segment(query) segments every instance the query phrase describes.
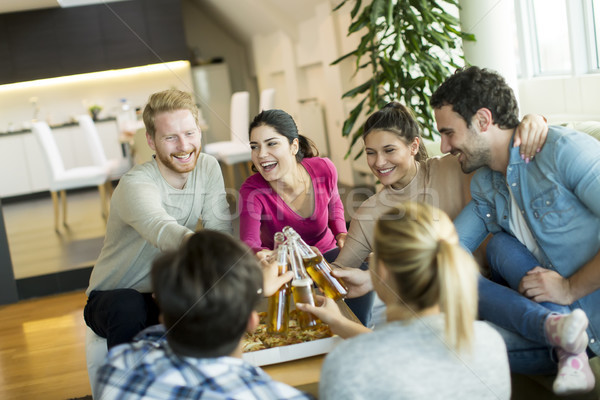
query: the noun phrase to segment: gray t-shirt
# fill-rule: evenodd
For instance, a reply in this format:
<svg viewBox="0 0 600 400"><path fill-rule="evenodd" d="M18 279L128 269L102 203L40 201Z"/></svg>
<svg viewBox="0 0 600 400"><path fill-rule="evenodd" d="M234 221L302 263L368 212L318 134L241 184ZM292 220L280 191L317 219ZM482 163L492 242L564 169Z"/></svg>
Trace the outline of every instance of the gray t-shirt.
<svg viewBox="0 0 600 400"><path fill-rule="evenodd" d="M222 174L217 161L213 156L200 153L195 169L190 173L183 189L176 189L169 185L162 176L155 160L134 167L122 177L113 194L104 245L92 273L86 295L93 290L110 290L120 288L132 288L141 292L151 292L150 271L152 263L156 256L163 252L177 249L181 244L185 236L195 231L200 221L202 227L227 233L232 233L231 219L225 193Z"/></svg>
<svg viewBox="0 0 600 400"><path fill-rule="evenodd" d="M475 337L471 351L458 353L444 344L444 318L442 313L405 322L391 322L371 333L361 335L341 343L326 357L321 374L319 399L323 400L376 399L509 399L511 391L510 376L506 348L501 336L490 326L480 321L475 321Z"/></svg>

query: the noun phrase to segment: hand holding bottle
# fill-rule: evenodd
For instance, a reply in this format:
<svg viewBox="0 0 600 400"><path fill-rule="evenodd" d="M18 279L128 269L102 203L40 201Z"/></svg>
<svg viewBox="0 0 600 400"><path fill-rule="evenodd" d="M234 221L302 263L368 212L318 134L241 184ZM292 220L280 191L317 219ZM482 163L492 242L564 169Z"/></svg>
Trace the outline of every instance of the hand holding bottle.
<svg viewBox="0 0 600 400"><path fill-rule="evenodd" d="M323 296L316 295L315 297L316 301L319 306L312 305L304 303L296 303L296 306L299 310L310 313L329 326L333 333L345 339L367 332L371 330L360 324L350 320L343 316L339 308L333 299Z"/></svg>
<svg viewBox="0 0 600 400"><path fill-rule="evenodd" d="M373 285L371 280L370 271L365 271L358 268L338 267L333 266L332 271L332 275L339 279L343 280L344 283L348 290L347 298L354 298L359 297L373 290Z"/></svg>
<svg viewBox="0 0 600 400"><path fill-rule="evenodd" d="M274 260L270 260L266 258L261 258L260 263L263 274L263 295L267 297L271 296L277 292L282 286L291 281L294 275L292 271L288 271L279 276L279 267L276 259Z"/></svg>

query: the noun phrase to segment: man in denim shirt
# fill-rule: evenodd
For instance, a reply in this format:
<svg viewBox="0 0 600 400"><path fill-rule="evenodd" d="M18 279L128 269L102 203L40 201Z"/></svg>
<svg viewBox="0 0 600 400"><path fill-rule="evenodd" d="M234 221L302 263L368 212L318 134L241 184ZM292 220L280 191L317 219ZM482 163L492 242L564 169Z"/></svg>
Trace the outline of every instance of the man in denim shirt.
<svg viewBox="0 0 600 400"><path fill-rule="evenodd" d="M553 388L556 394L564 394L589 391L594 387L594 378L589 367L588 355L600 355L600 311L600 143L588 135L560 127L550 127L545 145L533 159L520 157L518 149L512 147L514 130L518 123L518 107L513 92L501 76L494 72L476 67L470 67L458 71L433 94L431 102L442 141L442 152L456 154L465 174L477 170L471 182L472 200L455 221L463 245L473 252L490 232L494 235L487 248L493 280L504 283L513 290L481 278L480 287L480 316L506 329L499 329L505 338L513 371L524 373L548 373L557 371L547 347L553 347L558 357L558 373Z"/></svg>

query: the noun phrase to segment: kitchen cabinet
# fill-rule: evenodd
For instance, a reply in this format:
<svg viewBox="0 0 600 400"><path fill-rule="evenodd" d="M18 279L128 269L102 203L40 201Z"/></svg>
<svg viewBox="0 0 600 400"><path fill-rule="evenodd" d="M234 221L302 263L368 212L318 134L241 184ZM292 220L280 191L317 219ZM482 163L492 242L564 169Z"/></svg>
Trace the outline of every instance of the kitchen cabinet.
<svg viewBox="0 0 600 400"><path fill-rule="evenodd" d="M107 65L105 57L105 50L103 46L103 39L98 7L76 7L74 8L67 8L54 15L54 22L56 43L58 43L57 50L61 71L62 74L75 74L107 69Z"/></svg>
<svg viewBox="0 0 600 400"><path fill-rule="evenodd" d="M188 53L183 26L180 0L131 0L123 2L68 8L56 8L4 14L0 15L0 57L0 84L54 77L187 59Z"/></svg>
<svg viewBox="0 0 600 400"><path fill-rule="evenodd" d="M10 18L4 17L6 25L10 54L10 59L12 63L12 78L15 82L33 79L47 78L61 75L61 70L56 50L57 46L54 31L54 10L36 10L36 11L16 13Z"/></svg>
<svg viewBox="0 0 600 400"><path fill-rule="evenodd" d="M31 185L28 168L26 160L26 155L29 150L25 144L23 135L13 135L0 138L0 174L0 197L4 197L27 193L30 191Z"/></svg>
<svg viewBox="0 0 600 400"><path fill-rule="evenodd" d="M33 133L27 132L24 133L0 136L0 185L0 197L9 197L47 191L49 187L48 171L41 148ZM62 157L66 169L70 168L91 165L91 155L78 125L72 125L51 129ZM118 130L115 120L96 122L102 144L108 159L123 157L120 143L118 139Z"/></svg>

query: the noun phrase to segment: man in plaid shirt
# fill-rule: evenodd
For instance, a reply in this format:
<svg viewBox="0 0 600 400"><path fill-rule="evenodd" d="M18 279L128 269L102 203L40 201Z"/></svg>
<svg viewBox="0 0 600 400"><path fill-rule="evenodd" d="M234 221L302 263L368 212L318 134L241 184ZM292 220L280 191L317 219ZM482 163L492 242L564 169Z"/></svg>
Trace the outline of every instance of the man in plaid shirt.
<svg viewBox="0 0 600 400"><path fill-rule="evenodd" d="M263 275L253 253L244 245L227 235L215 231L203 230L193 235L178 252L163 255L155 261L152 270L152 279L155 298L161 311L161 325L152 326L138 334L133 342L116 346L109 353L106 364L99 369L97 382L101 400L114 399L310 399L311 396L283 383L274 381L263 371L242 360L241 338L246 330L254 330L258 322L258 315L254 309L263 292Z"/></svg>

